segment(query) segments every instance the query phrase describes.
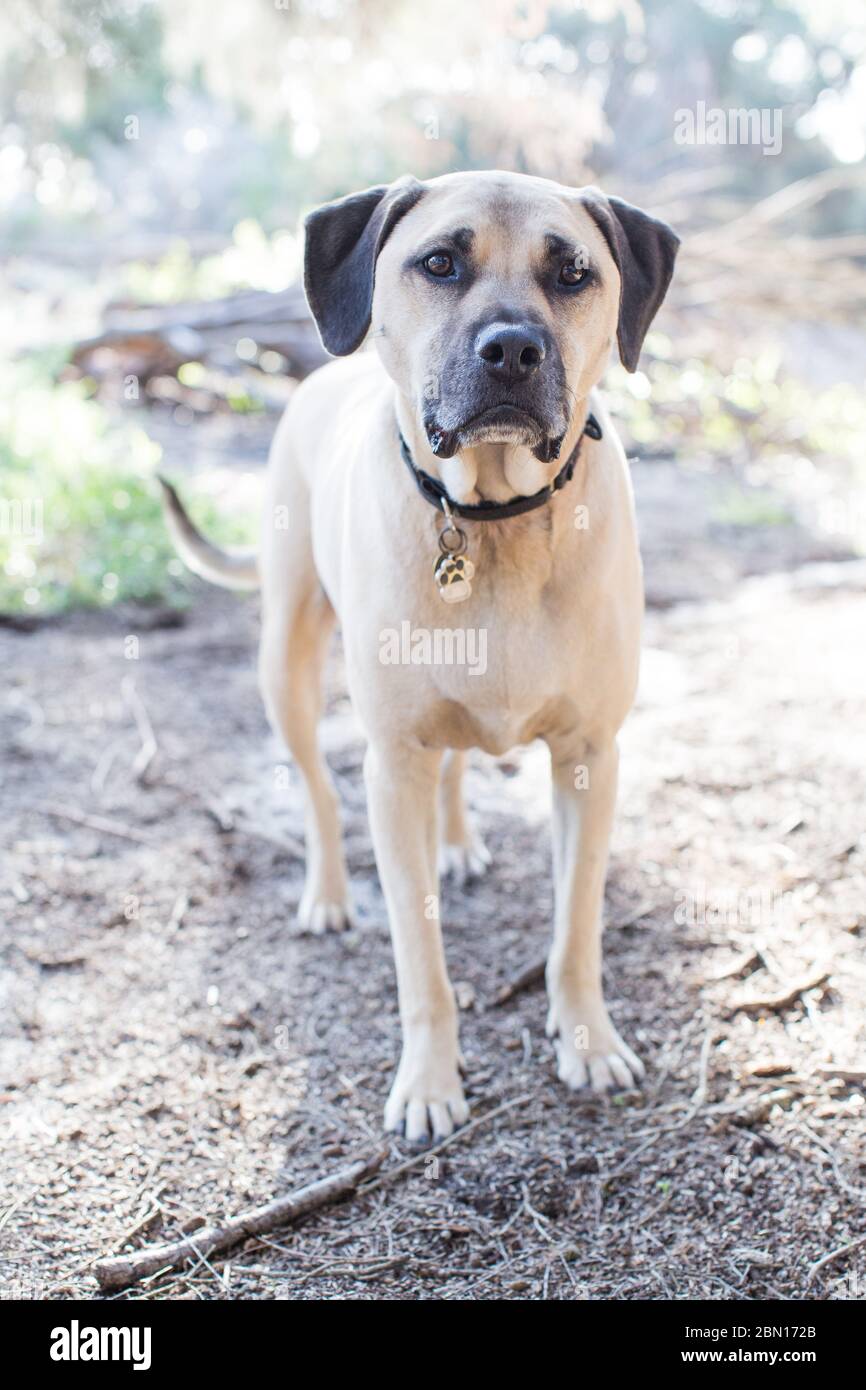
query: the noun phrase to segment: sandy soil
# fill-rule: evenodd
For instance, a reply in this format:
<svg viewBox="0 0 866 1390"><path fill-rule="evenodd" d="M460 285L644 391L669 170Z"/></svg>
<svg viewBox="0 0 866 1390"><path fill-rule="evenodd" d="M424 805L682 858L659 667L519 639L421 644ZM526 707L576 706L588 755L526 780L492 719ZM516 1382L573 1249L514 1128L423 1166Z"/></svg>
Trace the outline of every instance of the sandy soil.
<svg viewBox="0 0 866 1390"><path fill-rule="evenodd" d="M472 763L468 794L494 859L486 878L443 897L450 971L459 988L473 1119L513 1104L431 1157L393 1140L385 1171L412 1156L416 1164L388 1183L222 1260L150 1280L131 1296L157 1298L814 1298L866 1296L866 1247L839 1255L811 1276L814 1264L864 1233L864 1076L866 705L863 566L803 567L780 579L743 578L769 564L717 537L700 559L651 525L646 544L650 595L642 693L623 736L623 778L608 887L607 986L616 1023L650 1065L646 1087L607 1099L568 1095L554 1077L540 986L493 1007L497 991L544 955L552 913L546 771L539 749ZM373 1149L400 1042L391 953L368 831L361 775L362 746L333 657L324 738L343 796L359 925L345 937L304 938L292 923L302 881L300 788L267 731L254 680L257 603L203 591L186 617L137 612L78 615L28 634L0 628L2 1055L0 1090L6 1191L1 1204L3 1297L96 1296L93 1258L262 1201ZM139 785L134 770L141 743L130 679L152 722L159 747ZM645 523L664 506L647 483ZM675 603L689 578L702 604ZM128 636L139 638L138 660L126 658ZM790 563L815 556L793 543Z"/></svg>

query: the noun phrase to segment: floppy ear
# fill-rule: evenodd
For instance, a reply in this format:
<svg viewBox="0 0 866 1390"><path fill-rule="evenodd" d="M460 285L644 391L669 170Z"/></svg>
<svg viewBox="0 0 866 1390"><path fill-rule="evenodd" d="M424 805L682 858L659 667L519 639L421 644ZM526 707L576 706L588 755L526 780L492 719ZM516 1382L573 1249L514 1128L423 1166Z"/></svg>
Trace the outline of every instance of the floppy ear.
<svg viewBox="0 0 866 1390"><path fill-rule="evenodd" d="M360 345L370 326L376 259L396 223L422 196L423 186L410 175L388 186L382 185L343 198L320 208L308 216L305 222L304 286L308 302L324 346L329 353L339 356L351 354Z"/></svg>
<svg viewBox="0 0 866 1390"><path fill-rule="evenodd" d="M592 188L582 198L586 207L603 234L620 273L621 287L617 335L620 357L628 372L636 371L643 340L669 286L680 240L668 225L617 197L607 197Z"/></svg>

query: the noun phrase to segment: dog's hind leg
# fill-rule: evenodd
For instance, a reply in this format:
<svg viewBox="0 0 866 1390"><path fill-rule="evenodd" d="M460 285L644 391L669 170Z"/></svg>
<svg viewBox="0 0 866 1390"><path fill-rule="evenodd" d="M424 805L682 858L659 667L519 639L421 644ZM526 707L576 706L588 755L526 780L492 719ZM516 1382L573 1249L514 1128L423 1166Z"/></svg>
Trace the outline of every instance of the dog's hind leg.
<svg viewBox="0 0 866 1390"><path fill-rule="evenodd" d="M466 811L462 785L466 758L465 751L452 749L446 752L441 773L438 864L441 876L450 876L460 887L469 879L482 875L490 863L491 857L485 845L472 826Z"/></svg>
<svg viewBox="0 0 866 1390"><path fill-rule="evenodd" d="M284 739L302 775L306 791L306 882L298 912L299 924L317 935L329 929L340 930L351 924L337 793L318 744L317 723L321 710L321 674L335 619L334 611L316 583L316 590L295 604L265 616L260 649L259 672L261 689L271 724Z"/></svg>
<svg viewBox="0 0 866 1390"><path fill-rule="evenodd" d="M351 919L337 793L318 743L317 726L322 707L322 671L336 620L334 610L323 590L313 561L309 500L304 480L288 455L286 466L271 471L265 516L275 516L274 508L280 508L287 519L286 529L277 531L273 525L264 527L260 563L263 593L263 619L259 658L259 682L271 726L286 743L304 780L306 792L306 883L297 915L302 927L317 934L349 925Z"/></svg>

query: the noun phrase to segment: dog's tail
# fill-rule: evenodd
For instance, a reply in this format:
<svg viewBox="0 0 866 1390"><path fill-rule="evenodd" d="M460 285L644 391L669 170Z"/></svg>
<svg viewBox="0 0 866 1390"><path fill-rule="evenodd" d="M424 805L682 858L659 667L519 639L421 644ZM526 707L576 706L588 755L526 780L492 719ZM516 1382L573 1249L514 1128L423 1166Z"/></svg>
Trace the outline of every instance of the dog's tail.
<svg viewBox="0 0 866 1390"><path fill-rule="evenodd" d="M189 517L173 485L161 475L157 475L162 491L163 509L168 529L178 553L190 570L214 584L233 590L254 590L260 588L260 577L255 553L251 551L225 551L216 546L200 533Z"/></svg>

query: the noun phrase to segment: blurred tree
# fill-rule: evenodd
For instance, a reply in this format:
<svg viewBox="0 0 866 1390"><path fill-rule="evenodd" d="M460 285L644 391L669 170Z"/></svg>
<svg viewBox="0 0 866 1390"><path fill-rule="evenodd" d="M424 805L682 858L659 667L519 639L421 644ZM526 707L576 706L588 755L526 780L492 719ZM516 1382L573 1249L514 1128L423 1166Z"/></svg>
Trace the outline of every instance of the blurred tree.
<svg viewBox="0 0 866 1390"><path fill-rule="evenodd" d="M24 150L32 163L60 154L86 156L127 220L224 230L249 212L274 225L294 220L299 210L328 196L411 170L424 177L458 167L501 165L578 182L594 176L625 190L681 170L706 179L711 170L739 196L762 194L839 160L854 163L866 153L866 6L856 0L646 0L486 0L482 6L447 0L427 8L401 0L248 0L243 4L158 0L8 0L0 15L0 140ZM678 109L708 106L781 109L784 119L783 149L771 160L758 145L682 145L673 140ZM863 203L849 193L809 214L839 229L862 221ZM125 122L131 114L141 121L147 142L133 150ZM40 170L18 190L32 198ZM71 200L54 196L55 211L68 210ZM12 200L15 181L0 196Z"/></svg>

